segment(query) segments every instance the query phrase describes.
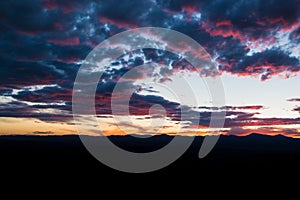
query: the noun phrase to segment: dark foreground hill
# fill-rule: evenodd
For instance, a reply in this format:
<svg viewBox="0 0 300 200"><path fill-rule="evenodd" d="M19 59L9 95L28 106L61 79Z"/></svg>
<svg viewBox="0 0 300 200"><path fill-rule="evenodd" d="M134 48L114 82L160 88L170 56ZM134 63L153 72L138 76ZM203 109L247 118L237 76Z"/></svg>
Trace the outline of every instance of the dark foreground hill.
<svg viewBox="0 0 300 200"><path fill-rule="evenodd" d="M219 179L224 182L235 177L241 178L245 177L262 179L278 177L289 177L297 179L300 166L300 140L279 136L272 137L254 134L245 137L227 136L222 136L213 150L208 156L203 159L199 159L197 155L203 140L202 136L195 138L193 144L183 156L175 162L163 169L151 173L141 174L130 174L116 171L98 162L94 157L90 155L81 142L78 136L48 136L44 137L36 136L4 136L0 137L0 152L2 181L4 176L8 176L7 180L16 180L16 178L34 179L35 176L39 179L52 178L59 180L88 179L90 178L100 180L114 179L119 178L124 181L130 177L143 179L152 178L160 181L165 179L183 177L188 181L190 178L206 180L213 179L209 177L227 177ZM173 138L168 136L156 136L150 139L140 140L129 136L123 137L110 137L110 139L121 147L136 152L143 152L156 149L168 143Z"/></svg>

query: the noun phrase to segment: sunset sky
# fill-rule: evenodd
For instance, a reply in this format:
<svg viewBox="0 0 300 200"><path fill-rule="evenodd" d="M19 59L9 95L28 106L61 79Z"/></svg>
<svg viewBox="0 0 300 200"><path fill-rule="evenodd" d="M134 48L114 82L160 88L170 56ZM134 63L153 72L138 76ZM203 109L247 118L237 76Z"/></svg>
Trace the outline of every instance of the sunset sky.
<svg viewBox="0 0 300 200"><path fill-rule="evenodd" d="M211 131L208 127L211 114L215 112L226 111L224 128L220 130L220 134L245 136L251 133L257 133L269 135L283 135L300 139L300 9L298 0L275 0L271 1L251 0L211 0L198 1L160 0L126 1L38 0L26 0L18 1L9 0L0 2L0 58L1 62L0 85L0 135L15 134L54 135L77 134L72 112L72 91L77 72L88 54L100 43L111 36L129 29L143 27L160 27L175 30L185 34L199 43L206 51L217 68L224 87L226 105L222 107L214 107L201 76L193 71L185 61L177 55L151 49L138 50L124 55L109 65L98 83L96 98L96 109L100 127L105 135L144 134L175 134L180 126L184 135L206 135ZM117 82L122 81L125 93L127 88L135 88L136 92L132 95L130 107L131 121L115 121L123 116L113 116L111 109L111 95ZM187 99L187 103L178 102L163 88L145 84L149 78L170 88L179 86L185 78L189 80L197 98L197 104L189 103L189 93L181 94ZM155 65L151 68L138 68L138 65L150 62L166 66ZM191 115L191 119L183 122L179 120L178 115ZM189 113L177 113L180 107L189 108ZM126 75L133 67L137 67L134 76ZM200 115L200 121L193 121L192 115ZM86 135L96 135L92 131Z"/></svg>

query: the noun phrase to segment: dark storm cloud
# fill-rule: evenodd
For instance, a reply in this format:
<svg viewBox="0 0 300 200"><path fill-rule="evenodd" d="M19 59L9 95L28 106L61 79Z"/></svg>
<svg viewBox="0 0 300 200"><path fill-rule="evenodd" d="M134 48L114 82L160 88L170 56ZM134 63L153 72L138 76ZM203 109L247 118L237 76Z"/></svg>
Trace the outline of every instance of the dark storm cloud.
<svg viewBox="0 0 300 200"><path fill-rule="evenodd" d="M205 18L211 21L230 20L234 24L240 28L245 28L257 25L257 20L265 19L275 19L282 18L287 22L291 24L298 21L296 20L299 16L299 6L297 6L297 0L287 0L283 4L281 0L268 1L252 0L253 1L245 0L216 0L218 1L204 0L200 1L194 0L186 0L188 1L180 0L159 0L158 3L162 8L177 12L184 10L187 12L192 11L192 12L197 10L202 12Z"/></svg>
<svg viewBox="0 0 300 200"><path fill-rule="evenodd" d="M12 89L8 88L0 88L0 95L2 95L7 94L12 92Z"/></svg>
<svg viewBox="0 0 300 200"><path fill-rule="evenodd" d="M29 112L26 110L22 109L21 111L20 109L18 114L17 112L16 114L17 110L14 110L15 113L12 112L6 111L8 112L1 111L0 113L0 117L8 117L25 118L33 118L38 119L42 121L49 122L60 122L58 123L64 122L68 122L73 120L73 115L60 114L42 113L35 113ZM23 112L25 113L22 113Z"/></svg>
<svg viewBox="0 0 300 200"><path fill-rule="evenodd" d="M298 111L300 114L300 107L297 107L292 110L294 111Z"/></svg>
<svg viewBox="0 0 300 200"><path fill-rule="evenodd" d="M80 45L79 48L77 43L73 44L70 42L74 39L66 38L70 40L58 40L54 43L51 39L47 39L48 37L38 35L36 36L31 36L13 33L7 33L0 36L2 40L0 44L3 49L1 53L1 57L12 60L23 61L41 61L48 60L61 61L65 63L70 63L78 61L83 60L87 54L91 51L91 47L84 45Z"/></svg>
<svg viewBox="0 0 300 200"><path fill-rule="evenodd" d="M15 87L27 85L32 85L49 84L56 83L60 81L61 76L59 73L52 69L48 67L43 66L43 64L36 62L27 62L7 61L3 61L1 66L0 67L1 72L0 77L1 81L1 85L8 85L6 86L12 85Z"/></svg>
<svg viewBox="0 0 300 200"><path fill-rule="evenodd" d="M288 99L287 101L292 102L300 102L300 98L290 98L292 99Z"/></svg>
<svg viewBox="0 0 300 200"><path fill-rule="evenodd" d="M204 22L201 26L213 37L210 39L214 40L219 37L224 41L228 40L237 42L239 49L232 46L227 48L221 44L221 50L215 49L218 54L218 61L220 65L220 69L234 74L247 76L259 75L263 81L270 78L274 75L285 72L299 72L300 68L299 62L299 58L291 56L288 49L275 48L250 55L247 55L249 48L247 45L247 41L257 42L262 43L276 45L278 38L274 37L278 30L287 31L293 27L299 26L300 9L297 5L297 1L286 1L283 6L281 1L247 1L243 0L237 1L225 1L212 1L202 2L200 9L203 13ZM298 29L289 35L291 39L290 43L299 44L298 37L299 39Z"/></svg>
<svg viewBox="0 0 300 200"><path fill-rule="evenodd" d="M66 110L67 106L71 107L69 106L71 105L64 106L52 104L44 105L28 105L27 103L16 101L11 101L13 102L5 103L6 104L0 103L0 117L24 117L35 118L39 119L43 121L54 121L59 122L64 121L68 121L72 120L72 116L71 112L63 112L61 111ZM44 110L42 109L53 109L57 111L54 113L49 112L51 111Z"/></svg>
<svg viewBox="0 0 300 200"><path fill-rule="evenodd" d="M292 56L288 48L282 47L278 47L280 38L275 35L280 31L289 33L290 43L294 46L299 45L299 27L300 9L296 0L292 0L285 2L283 6L280 0L270 1L225 0L211 1L171 1L158 1L158 5L174 14L179 13L183 13L187 15L194 12L200 12L202 15L199 23L185 21L178 24L174 23L172 27L176 30L182 31L196 40L205 47L208 52L217 58L220 70L238 75L247 76L258 76L262 80L266 80L280 73L290 73L299 72L300 69L299 58ZM263 44L270 47L248 56L249 50L259 44ZM255 44L249 45L249 41Z"/></svg>
<svg viewBox="0 0 300 200"><path fill-rule="evenodd" d="M68 88L67 88L46 87L41 90L35 91L22 91L17 94L13 95L15 94L9 95L16 99L21 101L25 101L39 103L37 102L44 103L48 103L63 102L61 101L67 102L71 102L72 94L72 90Z"/></svg>
<svg viewBox="0 0 300 200"><path fill-rule="evenodd" d="M290 72L298 72L300 69L300 63L298 59L294 57L291 57L285 53L279 50L271 49L260 53L256 53L251 56L247 56L243 58L243 62L235 62L231 64L228 68L223 68L223 70L236 74L247 76L248 75L261 75L261 80L269 79L272 75L276 75L280 73L289 71Z"/></svg>
<svg viewBox="0 0 300 200"><path fill-rule="evenodd" d="M35 117L46 120L61 117L65 114L54 115L50 113L36 115L37 109L51 108L63 111L70 111L73 83L80 63L97 44L110 36L130 28L146 26L155 26L174 29L186 34L199 42L216 61L221 71L244 76L259 76L263 81L281 73L296 72L300 70L299 58L291 55L288 47L274 47L249 54L251 48L247 42L260 42L273 45L278 43L274 35L280 31L290 32L289 37L291 44L295 46L299 45L299 22L300 12L299 1L293 0L280 1L240 0L193 1L189 0L156 0L134 1L130 0L120 1L44 0L27 0L19 1L8 0L0 2L0 95L14 98L14 102L5 107L1 107L1 116L30 117ZM135 66L144 63L143 58L136 57L129 60L118 59L114 64L124 66L119 69L110 69L103 74L103 79L106 83L99 84L96 97L100 101L96 103L102 114L110 114L110 97L116 82L120 77ZM178 109L178 104L154 95L144 96L136 94L131 101L130 112L137 115L147 114L150 106L156 103L164 105L168 110L168 115L175 120L179 118ZM147 60L172 66L174 69L160 68L160 82L167 81L176 70L192 68L189 64L177 56L162 52L148 50L142 52ZM263 108L259 106L253 107L226 107L227 116L238 116L225 122L229 126L252 123L253 113L240 112L236 110L259 110ZM56 84L60 87L46 87L37 91L22 91L16 94L12 94L12 90L34 85L49 85ZM208 124L208 118L212 112L217 110L211 109L207 112L197 112L190 108L181 114L201 115L202 124ZM24 101L48 104L30 105L22 103ZM143 76L141 72L139 76L131 77L132 81ZM57 102L64 102L66 105L56 105ZM128 82L126 87L132 87L132 82ZM143 88L151 92L151 89ZM262 124L267 121L262 120ZM286 121L276 121L282 123Z"/></svg>
<svg viewBox="0 0 300 200"><path fill-rule="evenodd" d="M300 124L300 119L298 118L293 119L281 118L258 118L254 116L259 113L253 112L264 108L258 105L248 106L225 106L224 108L220 108L201 106L198 108L194 108L186 106L182 106L178 103L167 100L162 97L151 95L141 95L136 93L130 98L129 105L125 104L120 104L117 108L118 114L124 114L126 109L129 109L129 113L132 115L148 115L151 107L157 104L162 105L166 111L166 115L170 120L180 122L183 120L187 123L185 127L208 127L213 113L217 112L221 109L226 109L225 127L229 128L239 126L250 126L255 124L256 126L271 125ZM44 87L43 89L34 91L21 91L16 95L7 95L17 99L9 103L0 104L0 116L13 117L26 117L37 118L44 121L69 121L72 119L71 106L71 91L62 88L50 87ZM108 114L112 114L111 109L111 91L113 90L115 82L103 84L98 87L96 99L96 109L98 115ZM55 114L43 109L48 109L50 108L56 110ZM132 87L131 83L130 82L123 87ZM197 109L206 109L210 111L197 111ZM35 104L29 105L25 102L31 102ZM66 102L63 104L58 104L61 102ZM299 109L294 109L294 111L299 111ZM241 110L249 110L249 112L243 111Z"/></svg>
<svg viewBox="0 0 300 200"><path fill-rule="evenodd" d="M105 17L112 20L116 22L123 22L128 23L128 22L132 23L137 22L137 20L146 13L149 9L150 8L154 6L154 3L150 1L134 1L126 0L124 1L113 0L109 1L104 1L100 2L101 6L98 11L99 11L99 16L101 17Z"/></svg>
<svg viewBox="0 0 300 200"><path fill-rule="evenodd" d="M250 116L253 114L249 114L251 115L244 115L243 117L239 117L235 119L225 119L225 123L224 127L227 128L234 127L253 126L266 126L283 125L296 124L300 124L300 118L259 118Z"/></svg>
<svg viewBox="0 0 300 200"><path fill-rule="evenodd" d="M151 107L152 106L156 104L162 105L166 110L167 116L172 118L173 115L179 112L179 108L178 108L180 104L175 102L169 101L165 99L162 97L151 95L144 96L142 95L134 94L130 100L129 108L130 114L135 115L147 115L149 114L149 110Z"/></svg>
<svg viewBox="0 0 300 200"><path fill-rule="evenodd" d="M23 31L28 33L37 32L49 31L54 29L54 22L59 19L59 15L56 11L50 12L46 12L43 8L42 1L34 0L24 0L20 1L10 0L5 1L0 1L0 17L1 23L5 28L5 30L12 30Z"/></svg>
<svg viewBox="0 0 300 200"><path fill-rule="evenodd" d="M254 61L259 57L260 63L270 64L270 57L264 52L249 57L245 56L248 51L245 44L241 43L242 35L246 38L264 38L269 41L270 27L274 32L277 28L286 27L298 21L299 11L295 1L287 1L283 6L277 1L268 2L256 1L252 2L243 0L237 1L156 1L123 1L119 2L115 1L51 1L3 1L0 6L3 11L0 22L9 27L10 32L3 36L1 44L7 53L3 53L10 59L33 60L55 60L67 63L79 61L85 58L91 48L84 46L97 43L109 36L112 32L116 33L123 29L130 28L130 24L137 26L154 26L169 27L187 34L204 46L208 52L216 56L221 70L243 75L260 74L263 80L283 71L299 71L299 61L278 49L273 49L274 56L279 56L279 59L271 59L271 63L275 68L280 65L280 71L271 69L267 66L260 69ZM202 14L202 18L199 22L187 17L198 11ZM294 39L300 37L296 29L290 36ZM22 34L24 30L31 31L32 35ZM184 19L176 19L176 14L182 15ZM244 69L249 65L255 69ZM109 30L105 30L104 24L108 25ZM270 69L265 74L261 72ZM285 59L288 63L282 63ZM19 15L14 13L23 13ZM220 31L219 35L216 31Z"/></svg>
<svg viewBox="0 0 300 200"><path fill-rule="evenodd" d="M236 110L260 110L264 108L263 106L259 105L252 105L248 106L232 106L216 107L200 106L199 105L198 109L215 110L225 110L229 111Z"/></svg>
<svg viewBox="0 0 300 200"><path fill-rule="evenodd" d="M205 13L208 19L216 21L222 19L226 19L231 21L240 28L245 28L256 25L256 21L260 19L273 19L282 18L287 22L291 24L297 21L297 17L299 17L299 8L296 0L287 0L283 4L281 0L266 1L254 0L250 1L246 0L221 0L217 1L204 1L201 8L203 10L208 10Z"/></svg>
<svg viewBox="0 0 300 200"><path fill-rule="evenodd" d="M131 115L149 115L149 110L152 106L157 104L162 105L166 109L167 117L173 118L175 114L179 112L179 103L167 100L162 97L153 95L141 95L135 92L131 97L128 106L126 102L122 102L122 99L114 104L115 108L114 110L114 114L124 115L128 109ZM112 114L111 103L113 84L105 84L106 90L103 92L99 93L99 88L96 98L96 110L97 114ZM130 83L124 86L125 92L127 87L133 87ZM121 97L122 97L122 94L113 94Z"/></svg>
<svg viewBox="0 0 300 200"><path fill-rule="evenodd" d="M292 32L289 37L290 37L291 40L293 40L299 44L300 42L300 26L299 28Z"/></svg>

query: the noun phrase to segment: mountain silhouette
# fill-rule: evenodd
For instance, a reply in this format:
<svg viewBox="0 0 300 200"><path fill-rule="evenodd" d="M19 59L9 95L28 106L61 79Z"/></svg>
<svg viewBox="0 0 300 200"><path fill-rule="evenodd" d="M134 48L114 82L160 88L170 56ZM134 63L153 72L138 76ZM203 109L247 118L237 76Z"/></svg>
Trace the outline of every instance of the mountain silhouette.
<svg viewBox="0 0 300 200"><path fill-rule="evenodd" d="M272 176L271 171L276 171L276 176L286 176L286 173L299 169L300 151L300 140L286 137L280 135L276 136L268 136L254 133L245 137L231 136L221 136L214 149L203 159L198 159L198 153L204 138L202 137L196 137L189 149L175 162L163 169L144 175L149 178L170 175L168 176L201 177L213 174L216 176L230 175L248 172L255 173L263 173L264 177L268 173ZM41 170L45 172L44 177L49 172L65 176L83 178L91 176L101 179L105 176L129 176L129 174L117 171L106 166L94 158L86 149L80 140L79 136L0 136L0 151L1 161L0 170L11 176L13 175L18 177L27 176L31 176L25 178L30 178L35 174L37 169ZM170 142L173 136L161 135L145 139L135 138L131 136L113 136L108 138L114 143L127 150L135 152L148 152L162 147Z"/></svg>

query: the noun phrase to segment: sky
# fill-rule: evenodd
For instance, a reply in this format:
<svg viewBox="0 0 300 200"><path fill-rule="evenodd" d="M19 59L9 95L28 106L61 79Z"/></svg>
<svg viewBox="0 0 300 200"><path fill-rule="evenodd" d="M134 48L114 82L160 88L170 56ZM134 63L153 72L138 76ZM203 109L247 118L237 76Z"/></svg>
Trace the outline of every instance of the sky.
<svg viewBox="0 0 300 200"><path fill-rule="evenodd" d="M159 27L175 30L187 35L200 44L210 56L209 59L216 67L223 84L226 105L219 107L212 106L211 95L202 79L216 76L211 73L197 74L186 60L179 55L153 49L142 49L126 53L108 66L98 66L105 69L98 84L95 102L99 127L105 135L137 134L142 135L165 134L173 135L180 129L182 135L204 135L212 133L208 126L213 113L226 111L224 128L220 130L219 134L244 136L253 133L269 135L281 135L300 139L300 9L298 0L275 0L271 1L249 0L205 0L201 1L181 0L108 1L56 0L27 0L17 1L9 0L0 2L0 116L0 135L60 135L77 134L77 129L73 119L72 108L72 95L74 83L78 70L90 52L100 43L118 33L135 28L146 27ZM130 122L124 113L112 113L111 104L112 96L122 99L129 88L136 89L129 101ZM189 90L181 89L182 94L174 94L167 89L181 87L187 78L198 102L192 104ZM122 90L114 94L114 87L121 83ZM175 95L185 97L185 102L176 101ZM155 64L151 67L138 66L151 62ZM151 80L158 84L152 85L146 84ZM194 120L193 116L200 116L200 120ZM86 135L98 135L92 131ZM124 105L120 105L121 111L125 109ZM180 119L185 115L185 121ZM89 127L89 121L84 125Z"/></svg>

